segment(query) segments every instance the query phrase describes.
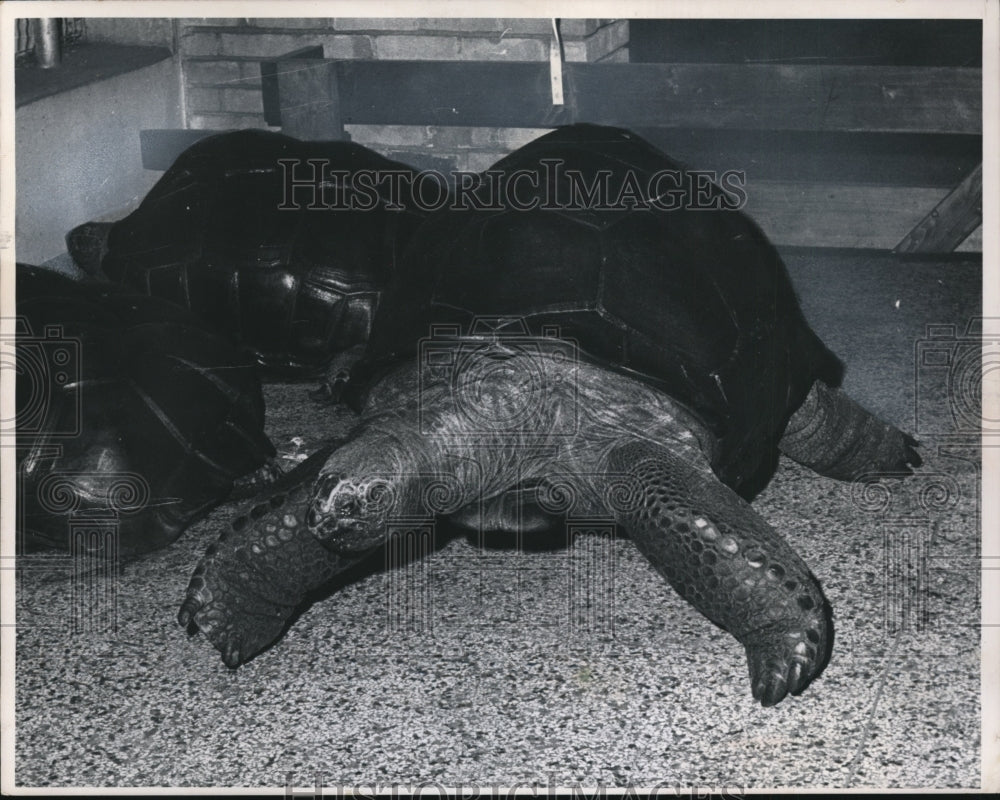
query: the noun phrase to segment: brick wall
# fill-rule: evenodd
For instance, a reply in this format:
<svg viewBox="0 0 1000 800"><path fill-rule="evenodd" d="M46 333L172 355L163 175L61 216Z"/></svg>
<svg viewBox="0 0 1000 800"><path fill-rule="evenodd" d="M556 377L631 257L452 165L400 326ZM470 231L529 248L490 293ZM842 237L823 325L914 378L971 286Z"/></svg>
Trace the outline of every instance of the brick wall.
<svg viewBox="0 0 1000 800"><path fill-rule="evenodd" d="M547 61L552 32L550 19L455 18L451 19L408 18L260 19L233 18L183 21L178 35L184 78L187 125L199 129L265 128L260 87L259 60L309 46L322 45L327 59L397 59ZM445 169L480 170L545 131L534 129L354 125L347 128L353 140L394 158L419 166ZM571 19L560 21L565 57L568 61L628 61L628 21Z"/></svg>

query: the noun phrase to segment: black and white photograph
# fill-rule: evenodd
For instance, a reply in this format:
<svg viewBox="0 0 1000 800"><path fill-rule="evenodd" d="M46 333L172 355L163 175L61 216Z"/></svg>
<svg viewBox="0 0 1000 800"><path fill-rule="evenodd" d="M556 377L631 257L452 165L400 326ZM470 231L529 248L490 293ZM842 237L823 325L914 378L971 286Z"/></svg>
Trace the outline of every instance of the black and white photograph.
<svg viewBox="0 0 1000 800"><path fill-rule="evenodd" d="M999 790L997 466L1000 431L999 151L1000 2L539 2L151 2L11 2L0 5L0 387L3 793L129 790L265 791L297 797L401 795L742 796L764 791Z"/></svg>

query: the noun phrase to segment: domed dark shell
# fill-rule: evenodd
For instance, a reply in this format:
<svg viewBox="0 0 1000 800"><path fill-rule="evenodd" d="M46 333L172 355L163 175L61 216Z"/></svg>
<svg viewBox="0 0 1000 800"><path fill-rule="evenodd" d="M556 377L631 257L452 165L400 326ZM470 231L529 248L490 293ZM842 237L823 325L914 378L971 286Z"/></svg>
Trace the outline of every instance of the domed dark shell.
<svg viewBox="0 0 1000 800"><path fill-rule="evenodd" d="M581 124L557 129L519 149L490 168L497 178L476 191L480 209L470 200L437 214L418 231L377 317L365 361L356 370L355 395L396 360L416 355L420 339L429 335L433 325L457 325L464 334L478 317L503 317L499 328L539 336L556 325L560 336L574 341L583 357L656 385L693 411L718 438L712 464L721 480L749 497L765 484L777 459L776 445L791 413L799 406L816 377L837 386L842 366L806 324L780 256L754 222L736 208L741 197L682 166L633 133L620 129ZM579 190L603 185L607 187L588 200Z"/></svg>
<svg viewBox="0 0 1000 800"><path fill-rule="evenodd" d="M182 305L254 352L260 365L280 371L316 373L337 353L366 341L381 292L393 269L397 252L424 214L404 195L391 194L389 180L371 189L359 188L352 178L360 171L414 175L411 169L352 142L305 142L267 130L246 130L213 135L189 147L161 177L137 210L110 228L101 267L109 279ZM285 177L307 183L313 175L312 159L326 184L319 195L307 184L290 190ZM283 166L281 160L295 161L295 166Z"/></svg>
<svg viewBox="0 0 1000 800"><path fill-rule="evenodd" d="M264 405L256 366L251 358L177 306L103 282L78 282L44 269L19 264L17 270L16 397L20 532L26 547L73 548L73 537L97 530L113 530L117 551L126 556L168 545L191 523L228 495L235 479L259 468L275 452L264 432Z"/></svg>

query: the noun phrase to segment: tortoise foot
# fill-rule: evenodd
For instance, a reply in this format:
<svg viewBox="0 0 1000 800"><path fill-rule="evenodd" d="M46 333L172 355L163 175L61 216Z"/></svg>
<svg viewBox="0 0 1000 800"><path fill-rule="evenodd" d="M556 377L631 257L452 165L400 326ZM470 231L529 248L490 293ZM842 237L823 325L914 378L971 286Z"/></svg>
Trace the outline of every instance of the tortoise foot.
<svg viewBox="0 0 1000 800"><path fill-rule="evenodd" d="M822 645L828 636L816 626L803 626L799 620L786 623L776 623L755 631L744 639L746 650L753 697L765 707L776 705L789 694L799 695L823 669L827 655Z"/></svg>
<svg viewBox="0 0 1000 800"><path fill-rule="evenodd" d="M220 652L227 666L236 667L252 658L281 636L288 620L310 591L326 584L346 563L325 550L310 533L304 522L307 484L285 495L278 494L255 506L245 515L238 517L214 545L210 546L192 576L178 615L178 623L193 633L200 630Z"/></svg>
<svg viewBox="0 0 1000 800"><path fill-rule="evenodd" d="M896 444L893 452L896 470L908 474L913 474L913 468L922 467L923 461L918 450L920 443L913 437L900 431L896 431L899 440Z"/></svg>
<svg viewBox="0 0 1000 800"><path fill-rule="evenodd" d="M817 380L805 400L792 416L779 443L779 447L785 454L825 476L847 481L854 480L866 473L886 471L907 476L923 464L918 450L919 444L915 439L870 413L841 390L828 386Z"/></svg>
<svg viewBox="0 0 1000 800"><path fill-rule="evenodd" d="M192 577L178 616L179 623L193 633L200 630L222 655L223 663L232 668L238 667L263 650L280 636L295 606L274 603L255 596L245 587L245 576L229 574L227 570L216 563L202 563Z"/></svg>

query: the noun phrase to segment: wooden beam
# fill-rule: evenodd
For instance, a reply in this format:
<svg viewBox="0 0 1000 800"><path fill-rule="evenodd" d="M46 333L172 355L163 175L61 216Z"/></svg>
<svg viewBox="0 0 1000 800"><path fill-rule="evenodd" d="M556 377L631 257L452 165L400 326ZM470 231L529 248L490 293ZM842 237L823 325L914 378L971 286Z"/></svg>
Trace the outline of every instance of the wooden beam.
<svg viewBox="0 0 1000 800"><path fill-rule="evenodd" d="M573 122L569 98L564 106L552 106L548 62L375 61L342 61L337 64L342 104L342 113L345 124L380 124L509 127L552 127Z"/></svg>
<svg viewBox="0 0 1000 800"><path fill-rule="evenodd" d="M744 170L749 181L785 181L822 183L835 174L839 183L865 183L878 185L953 188L957 177L968 173L981 159L982 145L980 137L952 135L833 133L646 128L635 130L671 156L694 168L721 171L732 169ZM219 130L145 129L140 132L141 151L144 169L165 171L189 145ZM440 160L434 168L443 168Z"/></svg>
<svg viewBox="0 0 1000 800"><path fill-rule="evenodd" d="M578 102L577 119L627 127L651 126L834 131L953 133L981 133L981 70L965 68L749 64L743 65L694 64L573 64L569 73Z"/></svg>
<svg viewBox="0 0 1000 800"><path fill-rule="evenodd" d="M953 251L974 231L982 224L982 164L980 164L956 187L941 200L895 247L896 253L945 253Z"/></svg>
<svg viewBox="0 0 1000 800"><path fill-rule="evenodd" d="M938 187L949 191L982 160L983 138L975 135L907 134L886 133L719 130L674 128L633 128L636 132L674 158L693 168L723 171L732 169L745 171L748 181L775 180L822 183L830 182L922 187Z"/></svg>
<svg viewBox="0 0 1000 800"><path fill-rule="evenodd" d="M547 127L577 121L630 127L640 127L908 133L981 133L981 69L959 68L818 65L622 64L566 63L564 72L568 99L564 107L551 106L547 62L337 61L341 120L346 124L455 125L501 127Z"/></svg>
<svg viewBox="0 0 1000 800"><path fill-rule="evenodd" d="M262 89L262 95L265 121L268 126L277 127L281 125L281 115L279 99L279 87L278 78L279 64L282 60L295 59L323 59L324 55L323 46L317 45L292 51L274 60L260 62Z"/></svg>

